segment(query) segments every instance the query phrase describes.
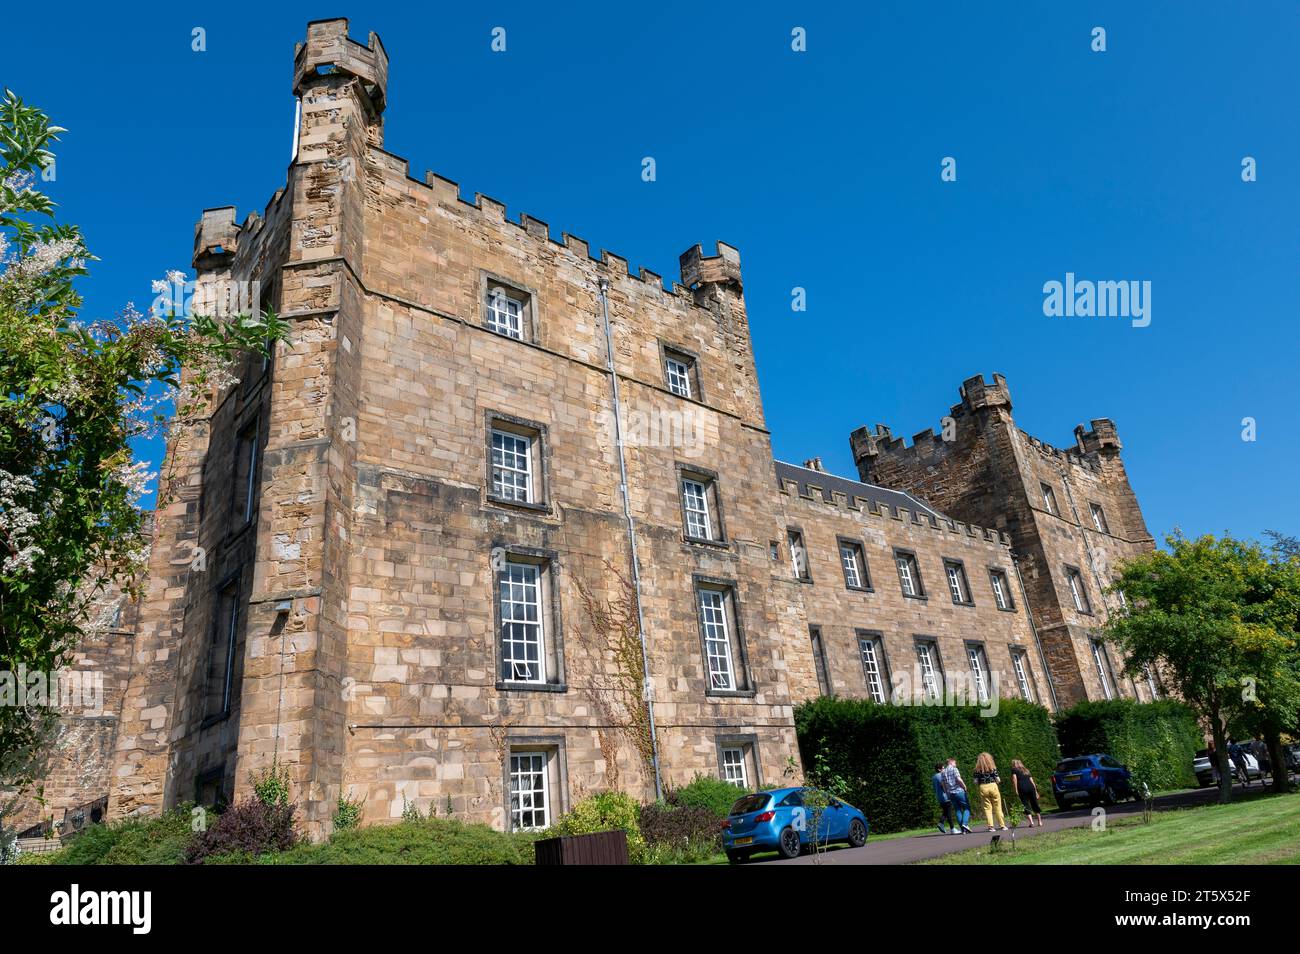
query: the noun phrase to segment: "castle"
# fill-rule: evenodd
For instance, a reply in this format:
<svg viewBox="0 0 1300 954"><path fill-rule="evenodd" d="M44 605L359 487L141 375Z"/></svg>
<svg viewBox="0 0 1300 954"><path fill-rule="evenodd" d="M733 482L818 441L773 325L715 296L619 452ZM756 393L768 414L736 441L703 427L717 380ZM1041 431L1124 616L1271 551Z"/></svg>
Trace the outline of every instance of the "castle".
<svg viewBox="0 0 1300 954"><path fill-rule="evenodd" d="M1003 694L1058 708L1084 698L1154 697L1157 680L1129 680L1096 632L1119 597L1104 594L1117 560L1152 547L1110 420L1096 420L1070 449L1052 448L1017 429L1005 380L968 379L939 436L925 431L908 447L882 426L851 435L860 481L773 460L752 354L739 251L724 244L682 253L677 283L589 247L482 194L467 203L454 183L429 173L419 181L383 145L388 56L374 33L362 46L341 19L312 22L293 62L300 117L288 180L260 215L209 208L195 228L196 311L250 282L291 327L269 360L247 359L202 426L169 441L145 597L123 620L111 666L90 646L81 656L110 682L93 747L73 732L48 787L53 812L106 797L109 817L156 811L183 802L219 803L248 795L250 773L285 766L309 832L324 836L340 795L363 801L365 822L395 820L408 804L502 827L544 827L586 793L617 786L645 799L704 772L754 788L798 769L793 706L824 692L926 704L966 677L977 704ZM83 747L102 753L91 769L81 763Z"/></svg>

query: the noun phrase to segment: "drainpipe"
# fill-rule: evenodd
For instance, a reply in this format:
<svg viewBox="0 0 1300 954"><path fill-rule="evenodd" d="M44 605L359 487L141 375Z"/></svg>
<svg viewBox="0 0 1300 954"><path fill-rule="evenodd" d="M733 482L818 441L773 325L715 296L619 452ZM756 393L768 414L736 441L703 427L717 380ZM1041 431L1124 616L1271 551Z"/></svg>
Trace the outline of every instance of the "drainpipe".
<svg viewBox="0 0 1300 954"><path fill-rule="evenodd" d="M1059 711L1059 704L1052 674L1037 630L1032 617L1032 612L1027 592L1016 556L1012 552L1011 559L1021 591L1026 617L1029 622L1032 634L1039 653L1041 663L1052 701L1052 710L1055 712Z"/></svg>
<svg viewBox="0 0 1300 954"><path fill-rule="evenodd" d="M656 801L663 797L653 700L653 685L650 672L643 614L636 530L630 502L622 429L622 419L619 384L614 359L612 329L610 324L607 293L609 284L607 279L600 278L599 291L607 350L607 365L610 377L613 408L614 434L620 473L620 488L630 550L630 557L634 588L638 631L644 673L643 696L647 711L651 745Z"/></svg>

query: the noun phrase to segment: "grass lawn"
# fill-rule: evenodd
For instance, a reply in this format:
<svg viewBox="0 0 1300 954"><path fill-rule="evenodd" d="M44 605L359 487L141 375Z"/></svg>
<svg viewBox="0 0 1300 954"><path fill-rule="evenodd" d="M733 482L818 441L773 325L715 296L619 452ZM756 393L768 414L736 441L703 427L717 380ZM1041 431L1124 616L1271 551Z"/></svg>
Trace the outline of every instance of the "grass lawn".
<svg viewBox="0 0 1300 954"><path fill-rule="evenodd" d="M1139 815L1112 822L1103 832L1087 827L1049 833L1018 841L1016 851L1005 848L993 853L988 847L956 853L920 863L945 865L1032 864L1300 864L1300 793L1243 797L1231 804L1157 812L1151 824L1143 824Z"/></svg>

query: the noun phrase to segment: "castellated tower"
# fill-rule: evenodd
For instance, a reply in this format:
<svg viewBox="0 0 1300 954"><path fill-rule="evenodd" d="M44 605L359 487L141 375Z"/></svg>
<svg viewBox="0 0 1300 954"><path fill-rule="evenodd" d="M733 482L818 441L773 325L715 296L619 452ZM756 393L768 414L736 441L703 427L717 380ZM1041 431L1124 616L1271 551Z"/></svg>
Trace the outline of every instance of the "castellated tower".
<svg viewBox="0 0 1300 954"><path fill-rule="evenodd" d="M345 19L313 22L294 56L294 91L301 105L295 160L264 212L239 220L231 207L205 210L195 232L196 303L216 301L228 283L253 283L291 327L270 361L248 359L197 430L169 443L150 572L116 746L109 813L116 816L248 796L250 774L282 765L311 835L324 835L340 794L363 800L366 823L398 819L406 803L500 826L544 826L584 794L612 787L653 798L656 778L627 692L651 695L662 785L723 773L750 787L776 780L797 752L783 647L790 632L807 635L772 590L768 542L780 508L746 320L739 252L720 242L714 255L695 245L681 256L681 281L666 289L660 277L567 235L553 240L545 223L481 195L464 201L456 184L431 173L412 180L406 162L382 149L388 60L380 39L350 40ZM627 649L637 647L637 590L649 664L647 686L628 685Z"/></svg>
<svg viewBox="0 0 1300 954"><path fill-rule="evenodd" d="M1112 582L1118 562L1154 547L1121 458L1121 443L1110 419L1093 420L1091 429L1075 427L1075 447L1056 448L1018 429L1012 416L1012 401L1005 377L996 373L990 384L981 375L966 380L938 435L931 428L916 435L910 447L883 425L853 431L849 442L862 479L916 494L950 516L1003 530L1010 536L1034 622L1048 662L1059 705L1118 696L1148 700L1161 691L1156 677L1124 678L1115 650L1097 638L1098 630L1123 597L1102 592Z"/></svg>

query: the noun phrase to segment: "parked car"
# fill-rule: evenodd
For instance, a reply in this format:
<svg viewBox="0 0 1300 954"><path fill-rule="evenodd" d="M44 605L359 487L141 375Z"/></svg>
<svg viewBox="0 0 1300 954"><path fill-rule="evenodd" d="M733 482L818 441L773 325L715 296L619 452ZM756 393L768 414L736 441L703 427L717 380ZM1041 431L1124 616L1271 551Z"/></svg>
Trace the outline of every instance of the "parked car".
<svg viewBox="0 0 1300 954"><path fill-rule="evenodd" d="M1199 787L1204 788L1214 783L1215 777L1215 769L1208 749L1204 749L1197 752L1193 764L1193 768Z"/></svg>
<svg viewBox="0 0 1300 954"><path fill-rule="evenodd" d="M1216 772L1208 750L1200 750L1194 760L1193 767L1199 787L1206 787L1215 783ZM1257 758L1247 751L1244 755L1248 780L1260 779L1262 774ZM1229 763L1235 782L1243 781L1241 772L1233 761L1229 758Z"/></svg>
<svg viewBox="0 0 1300 954"><path fill-rule="evenodd" d="M1300 744L1293 744L1284 747L1284 751L1287 767L1290 772L1296 773L1300 773Z"/></svg>
<svg viewBox="0 0 1300 954"><path fill-rule="evenodd" d="M1138 799L1139 795L1128 768L1110 756L1102 754L1093 754L1064 759L1057 764L1052 776L1053 793L1059 806L1066 807L1072 802L1081 801L1111 805L1125 798Z"/></svg>
<svg viewBox="0 0 1300 954"><path fill-rule="evenodd" d="M724 850L731 863L740 863L756 852L775 851L785 858L797 857L814 839L812 811L805 807L805 787L793 787L744 795L733 804L728 817L722 824ZM827 808L821 813L816 834L817 843L844 842L853 847L861 847L867 840L870 824L863 813L845 802L832 798Z"/></svg>

